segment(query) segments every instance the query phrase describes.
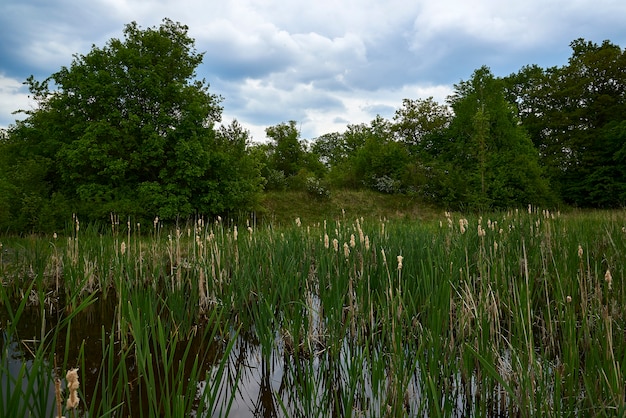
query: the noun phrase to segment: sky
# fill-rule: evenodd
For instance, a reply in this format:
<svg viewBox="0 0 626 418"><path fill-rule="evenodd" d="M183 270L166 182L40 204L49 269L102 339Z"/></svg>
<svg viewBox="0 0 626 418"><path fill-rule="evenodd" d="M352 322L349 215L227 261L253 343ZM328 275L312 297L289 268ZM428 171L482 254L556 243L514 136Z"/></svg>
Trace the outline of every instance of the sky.
<svg viewBox="0 0 626 418"><path fill-rule="evenodd" d="M626 1L617 0L375 0L133 0L0 0L0 126L5 128L20 118L14 111L33 107L23 82L31 75L42 80L72 62L74 54L87 54L93 46L102 47L112 38L122 39L124 26L135 21L141 28L158 27L165 18L188 25L189 36L195 39L197 51L206 54L196 73L210 84L210 91L223 97L223 124L229 124L234 118L250 132L254 141L266 141L265 128L295 119L303 139L312 139L326 133L343 132L349 124L369 123L378 115L391 120L404 99L424 99L431 97L442 104L459 81L470 79L474 71L485 64L495 76L507 76L532 63L544 68L566 65L571 54L570 43L579 38L598 43L607 40L626 48Z"/></svg>

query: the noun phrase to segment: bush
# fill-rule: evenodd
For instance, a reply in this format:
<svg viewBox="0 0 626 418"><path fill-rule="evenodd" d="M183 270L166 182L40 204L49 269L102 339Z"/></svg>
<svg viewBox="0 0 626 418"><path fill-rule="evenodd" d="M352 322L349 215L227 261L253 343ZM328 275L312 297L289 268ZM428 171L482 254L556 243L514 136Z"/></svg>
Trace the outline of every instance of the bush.
<svg viewBox="0 0 626 418"><path fill-rule="evenodd" d="M319 179L313 176L309 176L306 180L306 192L310 195L316 198L329 199L331 195L330 191L326 185Z"/></svg>

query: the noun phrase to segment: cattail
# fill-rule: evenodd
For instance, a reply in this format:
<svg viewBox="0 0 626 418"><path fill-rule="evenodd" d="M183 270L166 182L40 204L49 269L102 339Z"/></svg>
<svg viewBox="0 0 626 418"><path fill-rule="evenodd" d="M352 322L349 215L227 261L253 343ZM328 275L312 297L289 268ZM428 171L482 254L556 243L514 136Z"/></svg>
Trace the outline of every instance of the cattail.
<svg viewBox="0 0 626 418"><path fill-rule="evenodd" d="M73 409L77 407L80 401L77 392L79 387L78 370L79 369L75 368L68 371L66 375L67 386L69 391L69 396L66 403L66 407L68 410Z"/></svg>
<svg viewBox="0 0 626 418"><path fill-rule="evenodd" d="M607 269L606 273L605 274L605 281L606 281L608 285L608 289L611 290L612 288L612 276L610 272L611 271Z"/></svg>
<svg viewBox="0 0 626 418"><path fill-rule="evenodd" d="M57 418L63 418L61 414L62 414L62 403L61 384L61 380L57 377L54 382L55 388L55 395L57 410Z"/></svg>
<svg viewBox="0 0 626 418"><path fill-rule="evenodd" d="M567 303L571 303L572 302L572 298L569 294L566 298Z"/></svg>
<svg viewBox="0 0 626 418"><path fill-rule="evenodd" d="M351 234L350 239L350 247L353 248L356 246L355 234Z"/></svg>
<svg viewBox="0 0 626 418"><path fill-rule="evenodd" d="M497 241L494 241L493 247L494 249L494 254L497 253L498 249L498 245Z"/></svg>
<svg viewBox="0 0 626 418"><path fill-rule="evenodd" d="M234 241L237 241L238 237L238 230L236 224L233 229L233 237Z"/></svg>
<svg viewBox="0 0 626 418"><path fill-rule="evenodd" d="M365 248L368 252L370 248L370 243L369 236L365 236Z"/></svg>
<svg viewBox="0 0 626 418"><path fill-rule="evenodd" d="M57 234L55 231L53 234L53 239L56 240L57 240Z"/></svg>
<svg viewBox="0 0 626 418"><path fill-rule="evenodd" d="M345 259L346 258L348 258L350 254L350 248L348 244L349 243L344 242L343 246L344 252Z"/></svg>
<svg viewBox="0 0 626 418"><path fill-rule="evenodd" d="M583 249L581 245L579 245L578 248L578 257L582 259L583 253Z"/></svg>
<svg viewBox="0 0 626 418"><path fill-rule="evenodd" d="M332 241L334 250L336 253L338 250L338 241L335 237Z"/></svg>
<svg viewBox="0 0 626 418"><path fill-rule="evenodd" d="M329 238L328 234L324 234L324 246L327 250L329 247Z"/></svg>
<svg viewBox="0 0 626 418"><path fill-rule="evenodd" d="M301 227L301 221L299 217L298 216L295 220L296 225L299 227Z"/></svg>
<svg viewBox="0 0 626 418"><path fill-rule="evenodd" d="M401 270L403 266L403 257L402 255L398 255L397 258L398 266L398 270Z"/></svg>
<svg viewBox="0 0 626 418"><path fill-rule="evenodd" d="M123 241L120 246L120 251L122 255L124 255L126 251L126 243Z"/></svg>
<svg viewBox="0 0 626 418"><path fill-rule="evenodd" d="M479 223L478 228L478 236L480 237L484 237L486 234L486 229L485 231Z"/></svg>

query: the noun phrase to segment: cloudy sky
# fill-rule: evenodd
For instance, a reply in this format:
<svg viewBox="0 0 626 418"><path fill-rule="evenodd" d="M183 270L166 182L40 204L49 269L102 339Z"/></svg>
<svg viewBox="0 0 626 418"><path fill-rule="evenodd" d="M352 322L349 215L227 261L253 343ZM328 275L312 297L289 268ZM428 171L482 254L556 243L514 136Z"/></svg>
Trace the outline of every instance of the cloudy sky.
<svg viewBox="0 0 626 418"><path fill-rule="evenodd" d="M430 96L442 104L456 82L469 79L476 68L486 64L496 76L505 76L531 63L546 67L565 65L571 54L570 41L580 38L599 43L607 39L624 48L626 43L626 3L622 0L380 0L228 0L2 0L0 4L0 127L6 127L16 120L15 110L32 106L22 83L31 74L41 80L71 63L73 54L86 54L94 44L102 48L110 38L120 38L125 24L135 21L143 28L158 26L165 17L186 24L198 50L206 55L197 75L210 83L212 92L224 97L224 123L235 118L252 133L254 140L264 140L266 127L290 120L297 120L303 138L314 138L324 133L344 131L348 124L369 123L377 114L390 119L404 98L426 98Z"/></svg>

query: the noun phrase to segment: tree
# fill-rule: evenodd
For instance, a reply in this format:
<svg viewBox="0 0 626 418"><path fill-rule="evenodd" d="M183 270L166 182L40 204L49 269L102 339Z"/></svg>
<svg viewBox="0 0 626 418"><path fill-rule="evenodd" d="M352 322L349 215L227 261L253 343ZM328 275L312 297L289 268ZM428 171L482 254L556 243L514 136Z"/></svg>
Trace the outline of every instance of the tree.
<svg viewBox="0 0 626 418"><path fill-rule="evenodd" d="M309 179L319 180L327 170L321 158L305 140L300 140L300 133L294 120L287 122L266 128L266 136L272 140L265 148L267 155L267 165L265 171L265 175L268 180L268 189L280 189L289 188L293 190L304 190Z"/></svg>
<svg viewBox="0 0 626 418"><path fill-rule="evenodd" d="M430 138L447 128L452 118L451 112L447 106L436 103L432 97L425 99L404 99L401 108L395 111L393 131L397 134L398 140L408 145L413 152L418 154L420 150L431 150L433 145Z"/></svg>
<svg viewBox="0 0 626 418"><path fill-rule="evenodd" d="M626 112L626 51L606 40L600 45L580 39L571 42L572 54L567 65L543 70L536 66L526 67L506 79L509 97L518 104L520 118L540 151L543 164L547 167L553 184L566 202L579 206L613 207L625 204L621 193L596 193L600 190L614 190L617 186L615 174L625 170L621 162L612 157L621 149L623 144L621 135L615 135L615 129L624 119Z"/></svg>
<svg viewBox="0 0 626 418"><path fill-rule="evenodd" d="M300 139L300 134L296 126L296 121L291 120L287 123L283 123L266 128L266 135L273 142L270 149L271 155L270 159L273 170L281 171L287 177L296 175L302 163L304 156L304 151Z"/></svg>
<svg viewBox="0 0 626 418"><path fill-rule="evenodd" d="M463 179L456 192L462 203L480 208L520 206L531 203L537 205L546 204L552 201L548 185L543 176L538 159L538 153L524 129L520 124L514 109L505 99L503 82L493 76L486 66L475 71L471 79L455 86L455 92L449 99L455 115L448 130L448 135L451 139L447 146L447 152L442 153L442 158L454 162L455 169L461 171Z"/></svg>
<svg viewBox="0 0 626 418"><path fill-rule="evenodd" d="M220 97L210 93L206 80L196 80L196 70L204 55L197 52L192 39L187 35L188 27L165 18L160 26L143 30L134 22L125 26L123 40L111 39L102 49L94 46L87 55L75 55L70 68L64 67L41 83L30 77L26 82L39 105L37 109L26 111L27 119L17 125L9 134L19 149L30 148L34 154L49 161L46 179L53 193L62 193L80 212L91 217L107 216L110 211L143 217L168 219L191 216L196 213L215 214L252 202L260 186L255 178L259 176L245 156L245 138L237 124L218 133L215 128L221 117ZM238 176L226 177L227 171L237 171Z"/></svg>

